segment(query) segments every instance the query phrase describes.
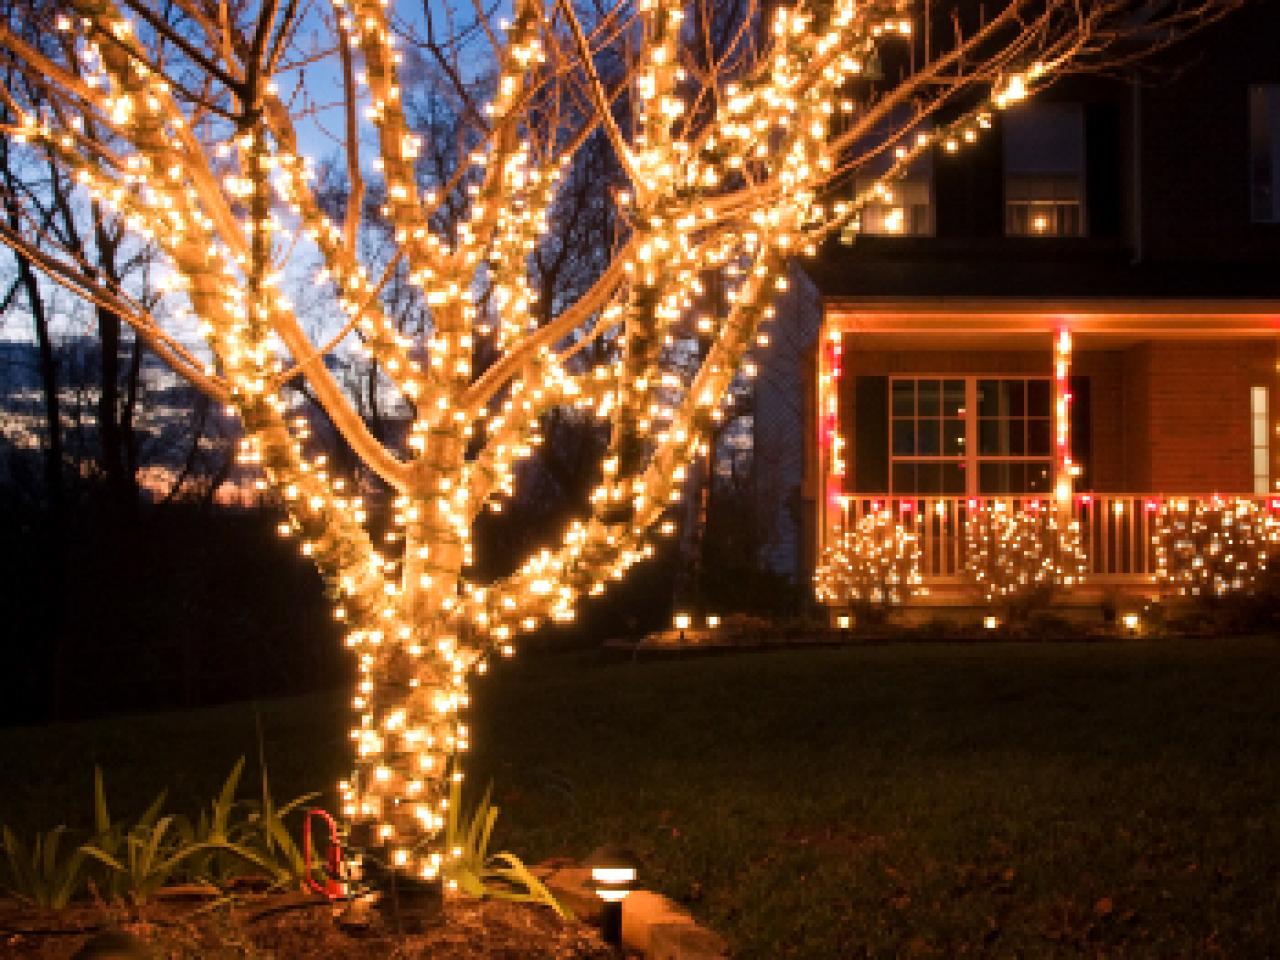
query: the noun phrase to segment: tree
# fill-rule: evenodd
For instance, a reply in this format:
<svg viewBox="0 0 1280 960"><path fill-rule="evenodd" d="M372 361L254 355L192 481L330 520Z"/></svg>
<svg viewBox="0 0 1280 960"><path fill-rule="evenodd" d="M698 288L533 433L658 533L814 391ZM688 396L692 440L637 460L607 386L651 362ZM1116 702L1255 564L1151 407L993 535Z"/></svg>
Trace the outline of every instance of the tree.
<svg viewBox="0 0 1280 960"><path fill-rule="evenodd" d="M889 180L925 151L959 152L989 125L991 114L1070 72L1122 61L1224 12L1234 0L1021 0L927 5L919 19L904 0L778 4L746 0L732 9L706 0L636 0L582 10L570 0L514 0L510 24L432 4L392 11L380 0L217 2L210 0L75 0L26 11L60 41L37 49L11 24L0 28L0 46L25 85L6 89L13 140L50 151L84 191L167 257L166 295L154 305L11 228L2 237L34 265L131 325L149 349L216 401L234 407L244 428L240 459L261 469L289 512L283 528L327 575L359 669L354 778L342 786L345 816L365 825L392 867L434 878L448 852L436 848L455 756L467 747L467 679L493 650L510 655L520 632L563 619L652 552L693 459L706 449L735 376L785 283L786 264L850 222L875 192L848 194L858 168L890 151ZM547 416L562 408L591 413L609 432L590 505L559 540L488 583L472 576L471 530L480 512L510 496L522 462L536 451ZM587 209L572 195L603 151L618 179L598 228L570 242L599 244L592 274L552 301L539 277L560 269L548 226L557 209ZM402 411L408 428L376 435L328 365L355 352L377 366L371 374ZM299 143L327 132L324 85L335 87L347 179L344 204L323 203ZM451 121L415 129L406 110L405 51L431 53L452 94ZM361 237L377 229L391 237L395 252L373 270L361 260ZM310 435L295 408L310 397L334 428ZM348 455L377 481L357 486L336 468ZM390 311L386 292L397 285L415 309ZM377 508L379 489L391 499L387 531ZM204 348L174 332L196 324ZM316 449L331 434L343 449ZM725 306L712 314L709 289Z"/></svg>

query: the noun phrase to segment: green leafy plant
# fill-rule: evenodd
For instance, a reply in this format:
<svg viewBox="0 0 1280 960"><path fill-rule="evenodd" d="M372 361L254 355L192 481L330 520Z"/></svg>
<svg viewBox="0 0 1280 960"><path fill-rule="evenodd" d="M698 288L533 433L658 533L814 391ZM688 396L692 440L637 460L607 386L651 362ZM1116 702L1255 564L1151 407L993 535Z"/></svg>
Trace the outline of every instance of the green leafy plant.
<svg viewBox="0 0 1280 960"><path fill-rule="evenodd" d="M30 848L6 826L0 836L6 857L0 864L0 887L20 898L43 907L62 908L89 882L106 899L144 902L164 886L179 881L201 881L221 888L241 878L259 876L274 888L300 885L306 872L302 851L286 826L286 818L319 796L309 792L279 806L272 798L265 763L262 769L260 800L237 799L245 762L243 757L236 762L217 794L194 821L177 814L162 815L166 794L162 791L136 821L113 820L108 805L102 769L94 771L93 831L89 839L78 846L66 845L63 826L35 836Z"/></svg>
<svg viewBox="0 0 1280 960"><path fill-rule="evenodd" d="M305 879L307 873L302 850L286 826L286 818L317 798L319 792L310 792L299 796L278 807L271 794L266 765L262 764L261 799L252 808L244 827L243 835L236 842L254 855L256 862L269 872L276 884L282 886L297 886Z"/></svg>
<svg viewBox="0 0 1280 960"><path fill-rule="evenodd" d="M95 835L79 849L102 869L103 892L113 899L127 897L135 902L144 902L164 886L180 878L204 880L212 883L228 879L227 860L271 873L270 866L259 859L253 851L233 840L235 798L244 760L237 762L208 811L202 813L195 827L182 815L160 815L166 795L163 791L132 826L110 819L101 769L95 769Z"/></svg>
<svg viewBox="0 0 1280 960"><path fill-rule="evenodd" d="M281 880L282 868L254 842L257 838L254 803L236 799L245 762L242 756L233 766L217 795L201 813L193 826L177 821L183 841L193 849L185 868L192 877L220 886L238 878L258 874L277 884Z"/></svg>
<svg viewBox="0 0 1280 960"><path fill-rule="evenodd" d="M489 853L491 837L500 809L491 803L492 783L488 786L476 807L468 813L463 811L460 781L454 780L451 785L448 812L445 828L445 849L458 855L446 858L443 874L446 881L455 884L458 890L469 896L538 903L548 906L564 919L572 919L572 914L525 865L516 855L508 851Z"/></svg>
<svg viewBox="0 0 1280 960"><path fill-rule="evenodd" d="M121 846L113 853L91 842L81 846L82 852L104 866L121 880L124 894L136 902L143 902L175 878L188 859L209 845L184 842L177 816L167 815L150 822L138 822L122 838Z"/></svg>
<svg viewBox="0 0 1280 960"><path fill-rule="evenodd" d="M7 875L3 885L12 895L41 907L60 909L66 906L78 890L83 880L84 853L72 848L67 856L62 842L66 829L61 826L36 834L30 850L6 825L0 833L6 856Z"/></svg>

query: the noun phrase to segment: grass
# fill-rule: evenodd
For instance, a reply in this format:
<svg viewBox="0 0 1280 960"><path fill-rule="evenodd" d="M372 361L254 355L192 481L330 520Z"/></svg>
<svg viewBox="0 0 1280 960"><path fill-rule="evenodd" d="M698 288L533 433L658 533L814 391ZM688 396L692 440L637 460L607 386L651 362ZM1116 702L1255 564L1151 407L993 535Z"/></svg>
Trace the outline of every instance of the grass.
<svg viewBox="0 0 1280 960"><path fill-rule="evenodd" d="M531 656L504 665L475 689L470 786L476 790L492 777L502 811L495 843L533 861L552 855L584 856L604 839L626 843L643 857L643 882L686 903L746 957L963 956L1268 956L1280 935L1280 640L1264 638L1218 642L905 645L745 654L679 661L617 663L582 654ZM238 705L210 710L0 732L0 819L28 829L87 818L93 763L103 764L114 808L126 812L169 784L175 807L193 807L213 793L236 755L257 750L254 707ZM263 703L259 712L277 796L329 786L347 766L342 696Z"/></svg>

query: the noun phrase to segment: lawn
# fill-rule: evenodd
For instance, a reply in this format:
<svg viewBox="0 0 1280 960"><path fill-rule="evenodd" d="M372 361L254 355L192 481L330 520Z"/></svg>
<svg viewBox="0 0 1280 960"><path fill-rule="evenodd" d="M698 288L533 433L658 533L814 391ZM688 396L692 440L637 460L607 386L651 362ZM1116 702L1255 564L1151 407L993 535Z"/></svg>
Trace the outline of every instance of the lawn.
<svg viewBox="0 0 1280 960"><path fill-rule="evenodd" d="M479 684L473 702L472 787L493 780L502 811L497 841L531 861L558 854L581 856L606 839L625 843L642 855L644 883L683 901L747 957L962 956L1268 956L1280 940L1280 641L1268 638L1216 642L908 645L802 650L632 663L576 653L519 657ZM88 816L92 763L102 763L115 806L135 809L163 785L179 809L211 794L237 754L256 753L260 726L277 795L329 787L346 767L345 711L339 695L46 728L0 731L0 819L22 826L81 822Z"/></svg>

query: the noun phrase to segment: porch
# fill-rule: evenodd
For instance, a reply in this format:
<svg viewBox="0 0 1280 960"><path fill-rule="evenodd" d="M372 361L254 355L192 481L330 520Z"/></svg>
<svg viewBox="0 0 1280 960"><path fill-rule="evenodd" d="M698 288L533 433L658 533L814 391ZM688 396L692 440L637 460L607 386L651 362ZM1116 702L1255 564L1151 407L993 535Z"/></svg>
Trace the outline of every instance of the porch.
<svg viewBox="0 0 1280 960"><path fill-rule="evenodd" d="M818 361L815 476L819 483L816 567L830 582L834 563L879 566L854 590L909 604L972 605L992 602L994 579L1010 580L999 591L1050 585L1056 604L1088 604L1115 597L1148 598L1175 593L1223 592L1248 584L1277 542L1276 436L1280 413L1276 395L1278 305L1177 303L951 304L828 305ZM841 605L819 582L819 595L831 606ZM877 576L897 585L874 587Z"/></svg>
<svg viewBox="0 0 1280 960"><path fill-rule="evenodd" d="M1084 574L1057 598L1062 603L1083 605L1118 596L1153 600L1179 588L1176 578L1193 553L1217 535L1222 550L1236 550L1235 573L1249 573L1248 565L1275 544L1280 530L1280 495L1171 495L1132 493L1085 494L1073 496L1067 525L1074 531ZM976 598L972 563L975 519L978 512L996 510L1012 517L1054 510L1053 500L1038 496L981 499L958 496L889 497L841 496L838 530L869 532L892 524L910 537L921 589L911 600L932 605L974 605ZM1224 535L1221 518L1228 514L1232 519ZM1215 571L1201 566L1210 582Z"/></svg>

